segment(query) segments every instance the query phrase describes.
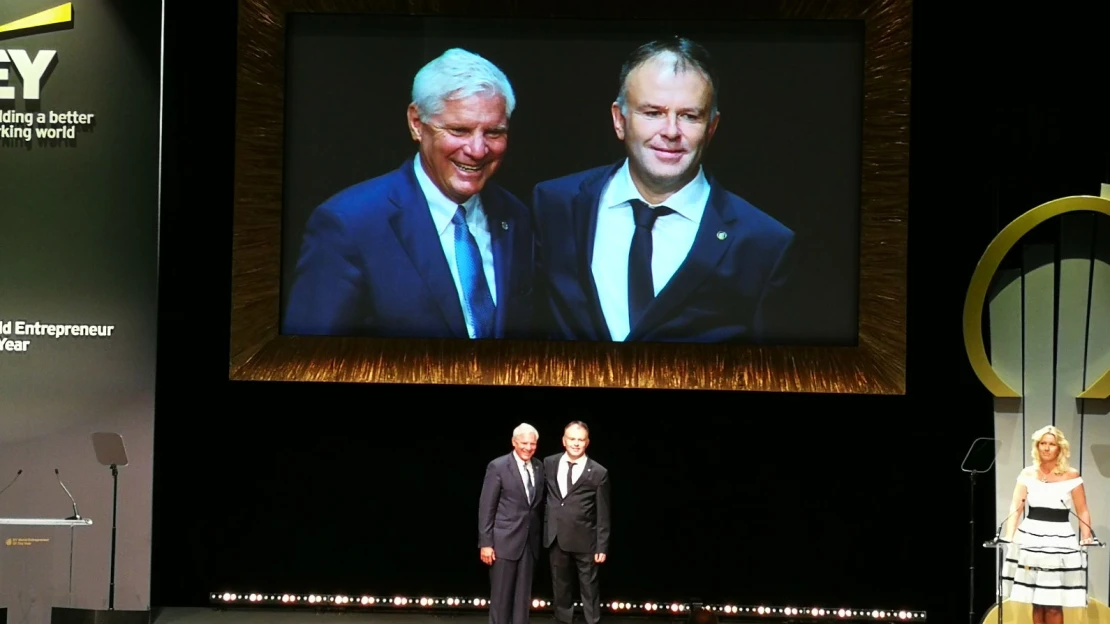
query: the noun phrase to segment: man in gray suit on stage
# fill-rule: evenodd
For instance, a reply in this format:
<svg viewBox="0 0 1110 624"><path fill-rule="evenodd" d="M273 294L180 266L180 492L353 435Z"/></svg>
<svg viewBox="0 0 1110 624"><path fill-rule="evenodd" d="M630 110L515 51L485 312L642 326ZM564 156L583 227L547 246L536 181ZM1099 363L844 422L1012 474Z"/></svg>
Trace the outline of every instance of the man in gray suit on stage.
<svg viewBox="0 0 1110 624"><path fill-rule="evenodd" d="M547 457L544 461L544 472L548 474L544 546L549 552L554 594L553 599L555 620L560 624L571 624L574 610L573 589L578 586L586 624L598 624L600 617L598 566L606 561L609 550L610 528L610 485L606 468L585 454L589 443L589 430L585 423L575 420L565 428L563 439L565 452Z"/></svg>
<svg viewBox="0 0 1110 624"><path fill-rule="evenodd" d="M538 431L530 425L523 423L514 430L512 440L513 451L490 462L486 469L479 503L479 544L481 561L490 566L491 593L489 611L491 624L529 624L533 574L540 550L541 513L545 479L543 465L533 457L538 440Z"/></svg>

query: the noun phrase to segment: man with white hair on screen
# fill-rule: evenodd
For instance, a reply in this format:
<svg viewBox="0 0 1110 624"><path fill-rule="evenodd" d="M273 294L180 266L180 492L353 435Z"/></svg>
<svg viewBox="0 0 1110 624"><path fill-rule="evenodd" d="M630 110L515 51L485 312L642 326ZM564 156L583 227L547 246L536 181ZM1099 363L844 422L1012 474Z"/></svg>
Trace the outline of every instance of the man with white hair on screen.
<svg viewBox="0 0 1110 624"><path fill-rule="evenodd" d="M529 624L533 575L540 551L540 534L543 527L542 508L545 481L543 464L533 457L537 447L538 431L532 426L523 422L513 432L512 443L513 451L490 462L486 469L479 501L479 553L481 561L490 567L491 593L489 611L491 624Z"/></svg>
<svg viewBox="0 0 1110 624"><path fill-rule="evenodd" d="M448 50L416 72L406 125L419 150L394 171L351 186L328 199L314 211L308 221L282 325L282 333L304 335L482 339L528 337L532 324L532 229L528 208L509 192L489 182L500 166L508 145L509 121L517 103L507 76L491 62L474 53L457 48Z"/></svg>

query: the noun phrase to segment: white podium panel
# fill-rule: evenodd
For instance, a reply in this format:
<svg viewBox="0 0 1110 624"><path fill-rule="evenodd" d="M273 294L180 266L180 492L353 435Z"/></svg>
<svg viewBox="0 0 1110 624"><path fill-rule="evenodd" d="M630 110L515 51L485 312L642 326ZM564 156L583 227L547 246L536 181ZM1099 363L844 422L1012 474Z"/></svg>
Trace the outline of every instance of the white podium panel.
<svg viewBox="0 0 1110 624"><path fill-rule="evenodd" d="M91 519L15 518L0 518L0 606L8 609L8 622L32 624L50 624L51 609L56 606L71 606L73 602L73 564L75 552L80 546L81 528L93 524Z"/></svg>

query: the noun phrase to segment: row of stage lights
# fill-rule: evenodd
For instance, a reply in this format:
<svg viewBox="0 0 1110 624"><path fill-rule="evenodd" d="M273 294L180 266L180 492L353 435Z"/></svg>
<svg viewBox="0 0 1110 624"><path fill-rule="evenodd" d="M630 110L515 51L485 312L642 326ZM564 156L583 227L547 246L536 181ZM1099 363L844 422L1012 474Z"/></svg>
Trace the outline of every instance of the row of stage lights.
<svg viewBox="0 0 1110 624"><path fill-rule="evenodd" d="M387 598L364 595L357 597L343 595L234 593L225 592L210 594L211 603L225 606L240 604L255 606L272 606L322 608L345 608L374 607L396 609L433 609L438 608L461 609L488 609L488 600L483 598L464 599L458 598L412 598L401 596ZM883 622L926 622L925 611L893 610L889 609L807 608L763 606L705 605L704 607L723 616L761 616L771 619L803 617L812 620L843 620L849 618ZM691 605L677 602L655 603L609 602L602 606L614 612L626 612L630 614L683 614L691 610ZM538 610L549 610L553 605L547 600L533 599L532 608Z"/></svg>

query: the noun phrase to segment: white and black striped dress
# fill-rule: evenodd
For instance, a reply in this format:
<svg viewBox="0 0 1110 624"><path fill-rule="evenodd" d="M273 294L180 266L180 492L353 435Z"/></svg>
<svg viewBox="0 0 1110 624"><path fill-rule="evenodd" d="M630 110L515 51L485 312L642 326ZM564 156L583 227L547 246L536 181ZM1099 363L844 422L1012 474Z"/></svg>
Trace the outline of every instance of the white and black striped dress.
<svg viewBox="0 0 1110 624"><path fill-rule="evenodd" d="M1018 481L1027 487L1026 515L1019 525L1012 544L1008 548L1003 571L1003 595L1007 595L1010 601L1044 606L1087 607L1087 552L1080 547L1077 535L1071 524L1072 490L1083 482L1079 477L1062 481L1046 483L1022 474Z"/></svg>

